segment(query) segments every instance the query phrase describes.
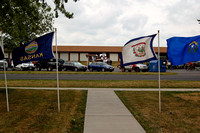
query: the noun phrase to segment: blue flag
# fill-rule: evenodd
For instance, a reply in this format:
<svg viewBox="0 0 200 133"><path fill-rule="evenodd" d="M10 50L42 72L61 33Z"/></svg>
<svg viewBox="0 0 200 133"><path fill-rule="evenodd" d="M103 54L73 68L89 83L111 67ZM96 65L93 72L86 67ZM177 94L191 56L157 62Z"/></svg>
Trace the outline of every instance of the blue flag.
<svg viewBox="0 0 200 133"><path fill-rule="evenodd" d="M0 60L4 59L4 56L3 51L1 45L0 46Z"/></svg>
<svg viewBox="0 0 200 133"><path fill-rule="evenodd" d="M24 45L13 50L12 54L13 60L14 65L20 64L26 62L33 61L37 61L43 59L49 59L54 58L53 52L52 49L52 44L53 36L54 32L51 32L36 39Z"/></svg>
<svg viewBox="0 0 200 133"><path fill-rule="evenodd" d="M148 61L157 59L154 51L152 46L153 42L154 39L157 34L153 34L153 35L138 37L140 38L136 38L129 41L124 45L121 56L121 65L125 66L128 65L135 64Z"/></svg>
<svg viewBox="0 0 200 133"><path fill-rule="evenodd" d="M167 50L168 60L174 65L179 65L184 64L190 62L200 61L200 50L199 46L200 42L200 35L192 37L174 37L167 39L167 46L168 46Z"/></svg>

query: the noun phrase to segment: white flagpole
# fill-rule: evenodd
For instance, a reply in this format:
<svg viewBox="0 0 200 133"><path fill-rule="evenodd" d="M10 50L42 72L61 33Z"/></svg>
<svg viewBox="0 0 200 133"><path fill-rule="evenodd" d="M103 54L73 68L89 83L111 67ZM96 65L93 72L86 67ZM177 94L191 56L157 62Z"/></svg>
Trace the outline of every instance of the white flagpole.
<svg viewBox="0 0 200 133"><path fill-rule="evenodd" d="M8 94L7 81L6 68L4 61L3 59L4 74L5 84L6 92L6 96L7 108L7 112L9 112L9 105ZM1 37L1 43L3 54L4 52L3 39L2 35L2 31L0 31Z"/></svg>
<svg viewBox="0 0 200 133"><path fill-rule="evenodd" d="M158 71L159 75L158 73L159 83L159 111L161 114L161 94L160 81L160 38L159 29L158 32Z"/></svg>
<svg viewBox="0 0 200 133"><path fill-rule="evenodd" d="M56 50L56 69L57 73L56 71L57 75L57 90L58 104L58 112L60 112L60 103L59 90L59 83L58 70L58 58L57 45L57 28L55 28L55 36Z"/></svg>

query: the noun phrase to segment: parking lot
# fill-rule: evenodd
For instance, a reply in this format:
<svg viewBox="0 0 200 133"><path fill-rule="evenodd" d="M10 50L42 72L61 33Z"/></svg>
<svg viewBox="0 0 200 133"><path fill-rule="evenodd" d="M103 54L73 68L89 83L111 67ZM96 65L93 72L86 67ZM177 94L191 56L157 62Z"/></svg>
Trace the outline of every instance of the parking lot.
<svg viewBox="0 0 200 133"><path fill-rule="evenodd" d="M135 72L121 72L120 69L116 68L115 68L114 72L100 72L93 74L91 74L95 72L86 71L88 72L80 72L82 73L77 72L74 74L69 71L69 73L67 72L60 72L59 77L60 80L158 80L158 75L154 74L156 73L151 74L149 71L147 75L143 75L148 72L141 72L134 74ZM177 70L167 70L167 74L168 73L170 74L161 75L161 80L177 80L196 81L200 81L200 71L192 70L194 71L187 71L184 69L179 69ZM7 79L56 79L56 77L55 70L51 72L48 72L48 74L41 73L41 74L35 71L31 71L31 74L27 72L21 73L14 73L16 72L10 73L8 71L7 75ZM4 75L2 70L1 69L2 73L0 75L0 79L4 79ZM172 75L169 73L178 73L174 75ZM42 70L45 71L47 70ZM122 74L125 73L127 74Z"/></svg>

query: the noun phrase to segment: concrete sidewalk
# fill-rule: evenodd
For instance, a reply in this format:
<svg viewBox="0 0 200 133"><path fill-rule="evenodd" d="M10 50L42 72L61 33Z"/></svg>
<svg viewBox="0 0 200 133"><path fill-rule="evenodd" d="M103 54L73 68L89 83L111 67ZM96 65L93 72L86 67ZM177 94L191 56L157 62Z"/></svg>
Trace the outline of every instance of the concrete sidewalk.
<svg viewBox="0 0 200 133"><path fill-rule="evenodd" d="M113 90L88 90L88 94L86 110L85 116L84 133L145 133L145 131L120 100L114 92Z"/></svg>

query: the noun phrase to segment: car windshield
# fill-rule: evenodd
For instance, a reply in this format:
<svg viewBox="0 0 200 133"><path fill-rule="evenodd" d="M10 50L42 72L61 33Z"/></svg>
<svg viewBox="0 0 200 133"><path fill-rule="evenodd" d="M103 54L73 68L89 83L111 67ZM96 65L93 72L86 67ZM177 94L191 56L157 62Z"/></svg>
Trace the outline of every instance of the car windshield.
<svg viewBox="0 0 200 133"><path fill-rule="evenodd" d="M64 62L64 64L69 64L69 62Z"/></svg>
<svg viewBox="0 0 200 133"><path fill-rule="evenodd" d="M197 62L196 65L196 67L200 67L200 62Z"/></svg>
<svg viewBox="0 0 200 133"><path fill-rule="evenodd" d="M64 62L64 60L62 59L58 59L58 63L59 62L63 64Z"/></svg>
<svg viewBox="0 0 200 133"><path fill-rule="evenodd" d="M79 62L74 62L74 65L78 66L83 65Z"/></svg>
<svg viewBox="0 0 200 133"><path fill-rule="evenodd" d="M96 64L101 65L108 66L108 64L103 62L100 62Z"/></svg>
<svg viewBox="0 0 200 133"><path fill-rule="evenodd" d="M29 65L30 63L30 65L34 63L31 62L28 62L24 63L21 64L25 65Z"/></svg>

